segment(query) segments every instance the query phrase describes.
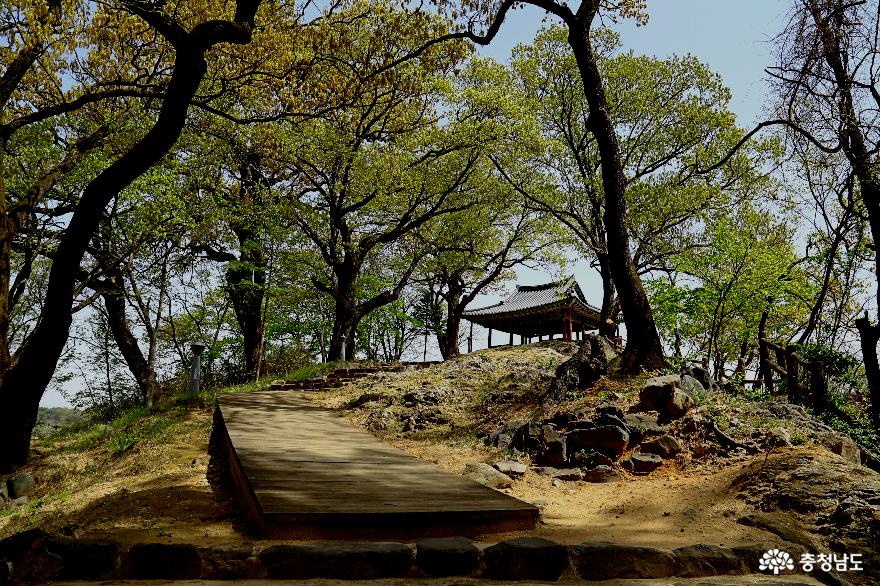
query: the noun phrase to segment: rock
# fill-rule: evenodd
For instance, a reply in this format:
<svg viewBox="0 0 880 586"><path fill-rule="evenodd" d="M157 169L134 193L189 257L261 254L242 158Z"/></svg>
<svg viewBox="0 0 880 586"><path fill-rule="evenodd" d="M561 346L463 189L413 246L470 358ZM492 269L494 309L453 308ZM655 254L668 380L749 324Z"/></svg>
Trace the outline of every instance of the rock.
<svg viewBox="0 0 880 586"><path fill-rule="evenodd" d="M682 377L687 376L694 378L706 390L711 390L716 386L715 382L709 374L707 369L706 369L701 366L692 366L682 370Z"/></svg>
<svg viewBox="0 0 880 586"><path fill-rule="evenodd" d="M386 405L390 403L391 398L378 392L368 392L362 394L348 403L348 408L355 408L360 407L368 403L380 402Z"/></svg>
<svg viewBox="0 0 880 586"><path fill-rule="evenodd" d="M9 496L8 487L6 482L0 479L0 505L2 505L5 501L9 500Z"/></svg>
<svg viewBox="0 0 880 586"><path fill-rule="evenodd" d="M419 568L429 575L434 576L465 576L471 574L477 569L480 555L479 549L469 540L463 537L450 537L448 538L439 538L423 539L416 544L416 562Z"/></svg>
<svg viewBox="0 0 880 586"><path fill-rule="evenodd" d="M651 378L646 381L639 394L640 402L642 406L645 410L652 410L659 411L662 404L675 388L679 387L681 380L678 375L666 375Z"/></svg>
<svg viewBox="0 0 880 586"><path fill-rule="evenodd" d="M520 451L528 453L532 453L540 450L543 445L543 426L535 422L530 422L520 426L514 433L511 447Z"/></svg>
<svg viewBox="0 0 880 586"><path fill-rule="evenodd" d="M204 547L200 549L203 561L203 572L201 578L207 580L239 580L260 578L262 574L262 566L254 555L254 544L246 542Z"/></svg>
<svg viewBox="0 0 880 586"><path fill-rule="evenodd" d="M681 375L681 384L680 389L694 399L696 399L706 394L707 389L699 380L687 374Z"/></svg>
<svg viewBox="0 0 880 586"><path fill-rule="evenodd" d="M113 577L116 571L116 562L119 555L119 544L109 540L84 540L62 537L55 537L47 540L46 549L51 555L56 556L62 560L63 566L59 577L68 580L99 580Z"/></svg>
<svg viewBox="0 0 880 586"><path fill-rule="evenodd" d="M770 448L783 447L790 447L792 444L791 436L787 430L783 428L775 428L770 430L769 431L766 440L765 445Z"/></svg>
<svg viewBox="0 0 880 586"><path fill-rule="evenodd" d="M489 465L484 463L468 463L465 467L464 475L468 478L491 488L508 488L512 486L513 482L510 477L496 470Z"/></svg>
<svg viewBox="0 0 880 586"><path fill-rule="evenodd" d="M744 525L766 530L777 535L786 541L801 545L811 551L820 551L821 547L814 537L808 532L793 518L787 514L776 512L769 513L757 513L740 517L737 522Z"/></svg>
<svg viewBox="0 0 880 586"><path fill-rule="evenodd" d="M29 529L12 535L0 541L0 566L5 566L0 572L0 577L5 573L8 577L8 583L14 584L31 583L46 583L59 575L63 569L63 562L59 557L48 552L46 546L49 536L45 531L38 529Z"/></svg>
<svg viewBox="0 0 880 586"><path fill-rule="evenodd" d="M199 578L201 571L201 562L198 551L194 545L186 544L146 543L132 546L123 560L122 571L125 578L132 579L167 579L171 580L194 579Z"/></svg>
<svg viewBox="0 0 880 586"><path fill-rule="evenodd" d="M606 404L600 406L596 408L597 415L611 415L621 420L623 420L625 416L624 410L621 406L614 404Z"/></svg>
<svg viewBox="0 0 880 586"><path fill-rule="evenodd" d="M625 422L622 418L612 414L607 413L603 413L596 418L596 422L597 426L615 426L625 430L625 431L629 432L628 428Z"/></svg>
<svg viewBox="0 0 880 586"><path fill-rule="evenodd" d="M689 410L695 406L695 403L691 396L679 389L674 389L663 405L662 409L662 413L673 419L679 418L685 415Z"/></svg>
<svg viewBox="0 0 880 586"><path fill-rule="evenodd" d="M554 479L566 481L575 481L582 480L584 474L578 469L562 469L550 467L534 467L533 470L540 475L548 476Z"/></svg>
<svg viewBox="0 0 880 586"><path fill-rule="evenodd" d="M659 424L657 416L637 413L631 413L624 416L624 421L631 433L636 430L640 431L643 435L647 436L663 434L667 431L666 427Z"/></svg>
<svg viewBox="0 0 880 586"><path fill-rule="evenodd" d="M584 471L583 476L583 480L587 482L596 483L614 482L622 480L622 478L620 474L610 466L599 466L593 469Z"/></svg>
<svg viewBox="0 0 880 586"><path fill-rule="evenodd" d="M650 441L641 444L640 448L640 452L650 454L655 454L665 459L675 456L683 450L677 439L667 434Z"/></svg>
<svg viewBox="0 0 880 586"><path fill-rule="evenodd" d="M630 546L600 542L596 543L586 543L569 547L573 564L580 578L587 580L601 580L667 578L675 574L676 566L675 556L670 551L649 547Z"/></svg>
<svg viewBox="0 0 880 586"><path fill-rule="evenodd" d="M396 419L393 413L388 408L381 408L370 412L365 423L365 427L373 431L380 431L389 429L389 428Z"/></svg>
<svg viewBox="0 0 880 586"><path fill-rule="evenodd" d="M531 443L534 447L532 460L536 463L553 465L565 462L567 454L565 440L557 429L555 424L545 424L540 426L540 436L535 437Z"/></svg>
<svg viewBox="0 0 880 586"><path fill-rule="evenodd" d="M521 478L525 473L528 468L525 464L510 460L501 460L492 465L493 467L500 472L512 478Z"/></svg>
<svg viewBox="0 0 880 586"><path fill-rule="evenodd" d="M678 548L673 551L676 562L676 575L682 577L702 577L728 574L738 572L740 568L740 562L738 557L732 549L715 545L705 544L697 544Z"/></svg>
<svg viewBox="0 0 880 586"><path fill-rule="evenodd" d="M857 465L861 465L861 451L856 443L847 435L832 432L831 433L822 434L819 438L820 443L834 453Z"/></svg>
<svg viewBox="0 0 880 586"><path fill-rule="evenodd" d="M647 474L654 470L661 465L663 461L661 457L654 454L636 453L621 462L621 466L628 471L634 474Z"/></svg>
<svg viewBox="0 0 880 586"><path fill-rule="evenodd" d="M409 545L401 543L363 542L325 542L316 544L291 544L270 546L260 552L258 556L265 566L269 579L305 580L317 578L333 578L351 580L368 580L402 576L408 573L413 561L413 552Z"/></svg>
<svg viewBox="0 0 880 586"><path fill-rule="evenodd" d="M628 432L616 426L601 426L591 429L574 430L565 434L567 450L569 455L580 450L597 451L612 457L619 457L627 446L629 439Z"/></svg>
<svg viewBox="0 0 880 586"><path fill-rule="evenodd" d="M500 542L487 548L484 552L485 576L492 579L509 580L536 580L557 581L568 565L568 553L566 547L539 537L521 537Z"/></svg>
<svg viewBox="0 0 880 586"><path fill-rule="evenodd" d="M9 500L6 504L6 508L13 511L27 504L28 500L28 496L23 496Z"/></svg>
<svg viewBox="0 0 880 586"><path fill-rule="evenodd" d="M9 498L14 499L27 495L32 490L35 485L34 477L30 474L26 473L12 475L8 478L7 483Z"/></svg>
<svg viewBox="0 0 880 586"><path fill-rule="evenodd" d="M608 364L602 344L598 336L588 333L580 343L574 356L557 367L554 377L544 398L545 403L559 403L566 400L569 393L578 389L591 388L608 370Z"/></svg>

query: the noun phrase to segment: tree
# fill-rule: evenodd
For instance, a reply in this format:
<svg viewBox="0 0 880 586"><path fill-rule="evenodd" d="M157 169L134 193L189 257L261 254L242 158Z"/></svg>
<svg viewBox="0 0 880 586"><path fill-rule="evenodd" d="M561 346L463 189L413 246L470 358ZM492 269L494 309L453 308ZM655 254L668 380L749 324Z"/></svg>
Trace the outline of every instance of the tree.
<svg viewBox="0 0 880 586"><path fill-rule="evenodd" d="M879 44L875 29L880 13L876 4L841 0L801 0L796 3L787 26L779 36L777 65L769 71L776 83L780 119L772 122L784 124L792 141L807 143L827 153L839 152L845 157L846 175L852 177L866 212L871 234L875 243L880 230L880 179L876 167L876 153L880 143L880 94L876 88L880 77ZM876 346L880 338L880 324L871 321L867 314L856 321L871 398L873 423L880 430L880 364ZM874 274L878 295L880 295L880 254L874 247Z"/></svg>
<svg viewBox="0 0 880 586"><path fill-rule="evenodd" d="M632 258L640 277L657 271L671 271L670 258L691 248L705 244L701 224L714 213L725 210L734 201L752 197L769 187L750 159L764 160L775 155L771 144L761 143L750 153L731 158L710 173L700 172L700 161L715 160L732 147L742 136L727 105L731 95L718 76L693 57L654 58L619 52L619 37L608 29L598 29L594 37L620 143L622 160L627 176L626 196L630 205L629 228L633 243ZM593 263L602 278L603 290L600 332L612 336L613 320L619 310L610 268L606 231L602 219L605 201L600 172L600 159L595 140L586 125L590 112L575 59L568 50L566 30L558 25L542 29L533 44L516 47L511 66L515 77L509 83L519 88L525 101L524 109L535 113L543 141L526 166L519 173L520 189L535 207L551 214L574 234L576 245ZM541 168L556 184L556 189L526 188L525 183L535 184L531 168Z"/></svg>
<svg viewBox="0 0 880 586"><path fill-rule="evenodd" d="M446 83L443 77L463 58L463 47L449 47L426 54L424 61L405 63L380 75L363 77L358 75L413 49L443 27L437 19L378 6L338 31L335 60L322 71L323 80L314 81L313 91L323 92L327 86L342 88L348 107L297 125L286 134L284 147L289 177L285 185L290 217L310 240L323 261L322 270L311 277L315 288L334 299L334 317L327 358L333 360L354 355L358 322L371 311L397 300L421 257L418 234L436 217L470 208L476 200L467 180L474 170L479 146L472 136L459 132L453 121L440 125ZM358 284L366 266L378 258L384 259L382 278L390 286L367 297L359 296L369 289Z"/></svg>
<svg viewBox="0 0 880 586"><path fill-rule="evenodd" d="M596 21L603 15L612 18L636 18L641 24L647 21L644 0L583 0L575 7L557 0L503 0L488 7L484 4L466 1L459 4L441 1L440 6L454 5L451 11L454 16L462 12L471 24L469 30L440 36L421 48L422 52L437 44L456 39L467 39L480 44L489 44L497 34L507 13L518 4L531 4L559 18L566 28L568 44L573 53L590 113L585 126L595 140L599 156L605 207L602 217L609 251L609 269L617 290L627 329L627 343L619 365L624 373L661 368L665 363L662 346L648 298L632 258L628 225L628 205L626 197L627 177L602 73L599 67L599 55L593 45ZM481 17L489 22L483 35L473 31L473 21ZM397 60L410 59L418 55L418 51Z"/></svg>
<svg viewBox="0 0 880 586"><path fill-rule="evenodd" d="M35 423L40 399L51 378L68 337L72 318L72 305L81 262L101 220L103 210L119 193L168 153L183 129L189 107L207 70L206 53L216 45L226 43L246 44L250 42L260 0L237 0L234 17L202 21L190 14L177 15L173 10L162 9L148 2L127 0L97 12L101 18L123 11L136 16L174 50L174 61L155 123L143 136L128 147L109 165L88 182L60 237L54 253L39 321L19 349L15 361L5 370L0 387L0 441L5 447L0 457L0 471L8 470L27 462L31 432ZM0 108L5 109L9 100L35 66L47 40L38 36L34 42L25 42L0 79ZM52 27L46 20L33 30L44 31ZM4 195L0 213L7 214ZM184 23L180 18L191 18L195 23ZM8 274L8 267L0 267L0 273Z"/></svg>
<svg viewBox="0 0 880 586"><path fill-rule="evenodd" d="M795 254L792 243L793 229L783 221L770 221L770 210L760 210L744 204L728 214L715 217L705 228L710 240L707 246L690 249L671 258L678 270L675 276L657 278L649 282L649 291L663 332L676 349L677 355L696 356L712 367L716 378L726 376L726 365L735 362L737 371L744 372L757 349L758 325L763 311L769 311L772 317L768 327L775 337L789 338L804 323L813 286L803 267L803 260Z"/></svg>

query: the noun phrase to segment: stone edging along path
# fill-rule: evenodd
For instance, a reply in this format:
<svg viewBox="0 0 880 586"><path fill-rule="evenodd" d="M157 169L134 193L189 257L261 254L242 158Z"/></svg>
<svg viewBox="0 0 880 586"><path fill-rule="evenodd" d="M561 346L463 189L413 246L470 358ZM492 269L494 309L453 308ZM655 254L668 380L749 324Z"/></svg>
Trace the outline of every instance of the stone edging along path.
<svg viewBox="0 0 880 586"><path fill-rule="evenodd" d="M38 582L50 580L165 579L265 579L296 580L320 578L363 580L398 577L413 578L464 576L504 580L606 580L632 578L699 577L758 573L758 561L766 547L757 545L729 548L702 543L672 550L596 542L565 546L539 537L521 537L489 545L477 544L463 537L425 539L416 543L335 541L288 544L260 544L241 542L199 547L189 544L144 543L127 546L111 541L52 537L39 530L29 530L0 541L0 584ZM835 575L812 576L832 585L842 583Z"/></svg>

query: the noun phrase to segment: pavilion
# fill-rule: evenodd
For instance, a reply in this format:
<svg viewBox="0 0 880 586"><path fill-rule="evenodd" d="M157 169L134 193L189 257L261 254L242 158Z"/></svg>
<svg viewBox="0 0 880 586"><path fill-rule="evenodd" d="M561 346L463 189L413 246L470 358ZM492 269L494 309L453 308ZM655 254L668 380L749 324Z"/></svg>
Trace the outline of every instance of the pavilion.
<svg viewBox="0 0 880 586"><path fill-rule="evenodd" d="M513 294L502 302L491 306L465 311L462 317L488 329L488 346L492 348L492 330L498 330L510 333L510 344L513 345L513 335L519 335L523 344L530 342L536 336L540 341L545 335L551 340L554 334L561 333L563 340L569 341L581 338L584 331L598 329L600 322L600 310L586 302L585 297L574 276L562 280L536 286L518 286ZM473 345L469 339L469 352Z"/></svg>

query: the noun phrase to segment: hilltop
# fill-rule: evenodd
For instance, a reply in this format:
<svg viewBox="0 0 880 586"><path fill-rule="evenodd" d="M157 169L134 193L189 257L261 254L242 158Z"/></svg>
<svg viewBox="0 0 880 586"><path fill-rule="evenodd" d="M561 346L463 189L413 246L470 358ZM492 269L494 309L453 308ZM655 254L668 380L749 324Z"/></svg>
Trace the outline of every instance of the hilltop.
<svg viewBox="0 0 880 586"><path fill-rule="evenodd" d="M311 398L395 446L456 473L473 475L480 465L494 465L508 472L497 489L540 506L543 521L534 534L565 544L598 539L665 548L700 543L733 546L763 544L816 553L844 550L864 553L867 568L879 566L872 550L880 535L880 475L858 464L860 453L853 440L823 425L800 407L738 395L716 388L693 393L693 403L684 415L671 421L637 409L654 377L648 374L636 378L604 377L591 389L572 392L564 403L542 408L540 399L558 367L576 351L576 344L555 341L475 352L428 368L375 373L336 389L310 394ZM209 446L213 400L205 394L201 406L167 403L150 412L139 408L107 425L80 424L36 440L31 467L38 484L27 505L0 517L0 538L28 528L84 537L109 537L118 541L213 544L244 538L253 539L210 466ZM546 447L554 430L573 439L572 431L611 427L615 417L631 439L609 457L607 450L579 450L563 461L548 465ZM670 435L678 444L647 474L626 466L654 440ZM312 367L290 378L312 377L328 369ZM266 382L219 392L244 392L265 388ZM598 468L610 469L599 478L589 472ZM486 538L495 541L511 535L493 535Z"/></svg>

